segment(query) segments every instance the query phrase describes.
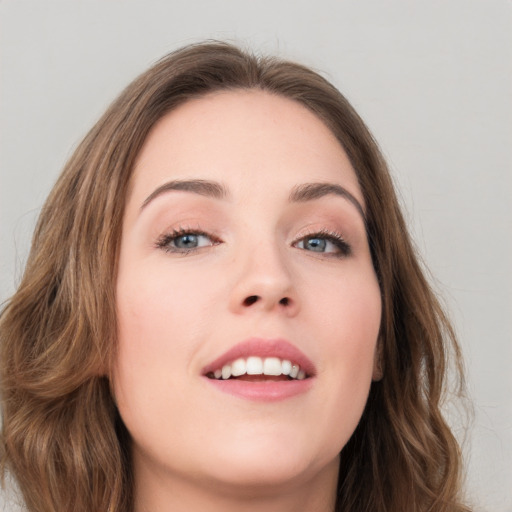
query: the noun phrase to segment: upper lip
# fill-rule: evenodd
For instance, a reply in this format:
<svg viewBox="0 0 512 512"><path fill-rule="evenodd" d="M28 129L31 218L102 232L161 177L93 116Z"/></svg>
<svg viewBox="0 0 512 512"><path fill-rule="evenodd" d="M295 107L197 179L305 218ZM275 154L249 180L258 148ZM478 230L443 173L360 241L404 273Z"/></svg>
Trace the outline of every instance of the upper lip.
<svg viewBox="0 0 512 512"><path fill-rule="evenodd" d="M276 357L284 360L288 360L299 365L301 369L305 371L306 375L311 376L315 375L315 367L312 361L300 350L287 340L281 339L273 339L251 338L232 347L202 369L202 374L206 375L240 358L247 358L251 356L255 356L263 358L268 357Z"/></svg>

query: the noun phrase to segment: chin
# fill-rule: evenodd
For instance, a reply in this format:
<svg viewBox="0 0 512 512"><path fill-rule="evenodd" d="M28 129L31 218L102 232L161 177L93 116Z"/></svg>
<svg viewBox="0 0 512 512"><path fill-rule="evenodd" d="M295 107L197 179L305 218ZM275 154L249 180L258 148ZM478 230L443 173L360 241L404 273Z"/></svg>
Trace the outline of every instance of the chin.
<svg viewBox="0 0 512 512"><path fill-rule="evenodd" d="M262 491L270 494L307 483L325 471L333 471L337 474L339 462L339 453L326 454L324 458L319 457L308 450L302 453L291 445L283 446L275 446L275 442L273 447L267 446L265 450L259 445L254 445L252 449L237 449L232 444L229 451L214 457L215 463L212 467L209 463L202 469L212 475L214 485L232 489L234 493L237 489L246 493L251 490L261 495Z"/></svg>

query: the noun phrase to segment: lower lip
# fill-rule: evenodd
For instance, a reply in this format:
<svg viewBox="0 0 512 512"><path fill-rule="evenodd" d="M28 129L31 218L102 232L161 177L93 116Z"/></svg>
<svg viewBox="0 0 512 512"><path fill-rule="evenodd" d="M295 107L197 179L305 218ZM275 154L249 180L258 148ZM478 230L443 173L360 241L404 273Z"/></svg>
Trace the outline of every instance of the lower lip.
<svg viewBox="0 0 512 512"><path fill-rule="evenodd" d="M212 379L205 377L212 386L225 393L241 398L254 401L271 402L283 400L297 396L305 393L311 388L313 378L309 378L301 380L277 381L273 381L251 382L233 379L222 380Z"/></svg>

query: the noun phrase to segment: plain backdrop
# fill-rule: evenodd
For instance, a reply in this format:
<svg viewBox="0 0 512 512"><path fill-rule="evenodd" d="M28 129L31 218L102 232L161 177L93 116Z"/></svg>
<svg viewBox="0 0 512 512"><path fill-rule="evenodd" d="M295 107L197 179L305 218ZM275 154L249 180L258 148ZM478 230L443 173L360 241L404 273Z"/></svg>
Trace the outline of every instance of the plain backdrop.
<svg viewBox="0 0 512 512"><path fill-rule="evenodd" d="M512 250L512 1L500 0L389 1L377 0L201 0L193 1L153 0L0 0L0 302L8 298L19 281L37 214L66 159L111 100L133 78L166 53L182 45L207 38L230 40L258 51L298 60L319 70L349 98L380 142L399 188L411 231L457 328L466 358L475 419L465 444L469 494L477 511L512 512ZM8 494L4 510L17 510ZM460 422L451 414L455 426Z"/></svg>

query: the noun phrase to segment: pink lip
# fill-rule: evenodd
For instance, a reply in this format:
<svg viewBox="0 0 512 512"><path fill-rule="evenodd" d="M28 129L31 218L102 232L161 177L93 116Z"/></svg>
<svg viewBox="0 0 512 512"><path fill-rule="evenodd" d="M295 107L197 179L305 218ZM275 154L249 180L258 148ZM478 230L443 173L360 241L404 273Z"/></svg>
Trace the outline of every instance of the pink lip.
<svg viewBox="0 0 512 512"><path fill-rule="evenodd" d="M202 376L212 385L224 392L246 399L260 401L276 401L292 397L305 392L310 389L316 373L314 364L306 355L288 341L280 339L269 340L253 338L236 345L202 369ZM308 378L301 380L275 381L251 382L239 380L225 380L209 379L206 375L239 358L246 358L250 356L267 357L276 357L297 363L306 373Z"/></svg>

